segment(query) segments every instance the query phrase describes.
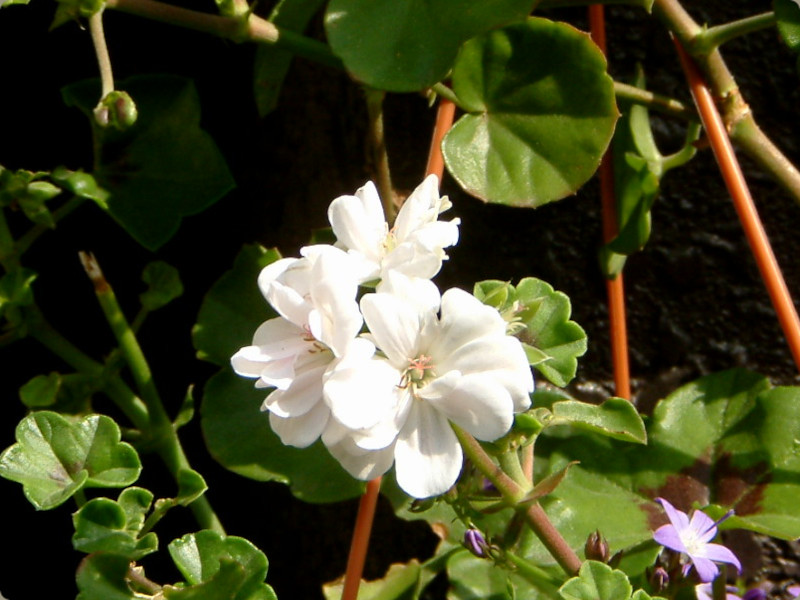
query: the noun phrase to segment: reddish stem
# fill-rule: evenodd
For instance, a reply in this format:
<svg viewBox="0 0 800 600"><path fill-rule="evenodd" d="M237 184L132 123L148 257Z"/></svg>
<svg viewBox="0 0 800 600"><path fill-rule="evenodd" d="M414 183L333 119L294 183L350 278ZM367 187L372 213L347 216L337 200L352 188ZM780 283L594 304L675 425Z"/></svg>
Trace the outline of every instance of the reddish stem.
<svg viewBox="0 0 800 600"><path fill-rule="evenodd" d="M362 576L365 561L381 483L381 476L368 482L365 491L360 500L359 506L346 569L342 596L342 600L356 600Z"/></svg>
<svg viewBox="0 0 800 600"><path fill-rule="evenodd" d="M452 125L454 119L455 109L455 103L440 97L437 116L432 137L426 171L427 175L434 174L439 178L440 182L443 176L444 166L443 156L441 148L441 144L445 135Z"/></svg>
<svg viewBox="0 0 800 600"><path fill-rule="evenodd" d="M606 281L607 298L609 314L610 342L616 395L630 400L630 376L623 277L621 273L614 278ZM611 151L608 150L602 160L599 171L602 207L603 235L605 244L610 242L618 233L614 184L613 161ZM588 7L591 36L602 52L606 54L606 41L603 5L593 5Z"/></svg>
<svg viewBox="0 0 800 600"><path fill-rule="evenodd" d="M716 159L759 270L777 315L796 365L800 370L800 322L789 292L756 209L751 195L734 152L726 129L711 94L694 62L685 51L678 40L674 39L675 44L696 105Z"/></svg>

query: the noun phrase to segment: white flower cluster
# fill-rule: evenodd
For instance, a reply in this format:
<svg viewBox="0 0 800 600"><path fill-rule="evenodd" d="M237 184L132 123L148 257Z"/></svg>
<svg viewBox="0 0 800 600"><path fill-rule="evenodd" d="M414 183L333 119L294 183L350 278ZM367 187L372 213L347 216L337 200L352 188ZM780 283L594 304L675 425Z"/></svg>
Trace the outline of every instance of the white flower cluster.
<svg viewBox="0 0 800 600"><path fill-rule="evenodd" d="M449 421L483 441L493 441L509 431L515 413L528 409L534 380L520 341L506 334L506 323L497 311L458 288L441 293L430 279L440 270L446 248L457 243L459 220L438 221L439 214L451 206L446 197L439 197L437 177L429 176L404 202L393 228L388 228L375 186L369 182L352 196L341 196L332 202L327 213L338 243L303 247L300 258L284 258L264 268L257 281L263 295L280 316L263 323L255 333L252 345L240 349L230 360L236 373L256 379L256 388L278 388L266 397L262 409L269 411L270 424L284 444L305 448L319 438L353 477L368 480L385 473L394 463L398 484L411 496L422 498L444 493L457 481L462 465L462 451ZM357 301L358 285L377 281L376 290Z"/></svg>

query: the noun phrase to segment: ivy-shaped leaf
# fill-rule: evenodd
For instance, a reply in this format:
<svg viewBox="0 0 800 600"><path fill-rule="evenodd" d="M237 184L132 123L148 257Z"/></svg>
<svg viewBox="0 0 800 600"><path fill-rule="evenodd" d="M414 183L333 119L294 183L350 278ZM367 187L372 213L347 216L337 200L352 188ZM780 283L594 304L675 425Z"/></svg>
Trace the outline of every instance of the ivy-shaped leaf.
<svg viewBox="0 0 800 600"><path fill-rule="evenodd" d="M136 451L128 444L120 441L120 427L110 418L103 415L91 415L76 421L48 411L40 411L31 414L21 421L16 430L17 443L6 449L0 456L0 476L22 484L26 497L38 509L49 509L58 506L83 487L124 487L136 481L142 468Z"/></svg>
<svg viewBox="0 0 800 600"><path fill-rule="evenodd" d="M257 278L262 268L279 259L281 254L275 249L267 250L257 245L245 245L236 257L233 267L214 284L204 298L199 312L197 324L193 328L192 335L198 358L212 362L220 366L229 366L230 357L240 348L249 344L256 329L261 323L278 315L269 306L257 286Z"/></svg>
<svg viewBox="0 0 800 600"><path fill-rule="evenodd" d="M593 175L610 141L618 115L612 80L607 74L605 58L587 35L567 25L540 18L530 18L525 23L511 26L475 38L463 45L453 70L452 84L460 105L466 112L450 130L442 143L447 169L465 191L485 201L516 206L536 207L572 194Z"/></svg>
<svg viewBox="0 0 800 600"><path fill-rule="evenodd" d="M154 261L145 266L141 279L148 285L148 289L140 295L140 301L144 309L152 311L162 307L183 294L183 287L178 270L170 265L162 261Z"/></svg>
<svg viewBox="0 0 800 600"><path fill-rule="evenodd" d="M462 43L478 34L506 24L523 20L530 13L534 3L530 0L379 0L366 3L358 0L331 0L325 15L326 34L332 49L343 61L347 70L356 80L376 89L400 92L416 91L429 87L443 78L451 68L459 47Z"/></svg>
<svg viewBox="0 0 800 600"><path fill-rule="evenodd" d="M308 502L333 502L361 495L364 484L352 478L329 453L320 441L303 450L284 445L270 427L268 413L260 411L260 406L268 391L254 389L252 380L242 378L225 368L207 382L201 407L201 424L208 448L214 458L228 469L240 475L261 481L278 481L290 485L292 493L297 497Z"/></svg>
<svg viewBox="0 0 800 600"><path fill-rule="evenodd" d="M93 111L100 97L100 85L96 80L82 82L68 86L61 91L67 105L79 107L92 122L95 145L98 149L96 180L110 195L107 204L109 214L135 239L147 249L156 250L175 234L183 217L198 213L215 203L233 188L234 183L225 161L210 136L199 127L200 107L198 95L191 80L171 75L136 76L118 83L137 101L138 121L124 132L96 125Z"/></svg>
<svg viewBox="0 0 800 600"><path fill-rule="evenodd" d="M164 591L165 597L180 600L196 600L212 598L216 600L277 600L275 593L264 581L267 575L268 563L266 556L250 542L242 538L233 536L225 536L209 530L204 530L194 534L188 534L170 543L168 548L174 562L186 580L187 586L167 586Z"/></svg>
<svg viewBox="0 0 800 600"><path fill-rule="evenodd" d="M157 550L158 543L156 534L151 532L139 537L146 515L152 503L153 497L152 493L142 488L131 487L123 490L116 502L108 498L95 498L86 503L73 517L75 532L72 539L75 549L87 553L106 552L127 557L130 561L134 561Z"/></svg>
<svg viewBox="0 0 800 600"><path fill-rule="evenodd" d="M84 415L91 412L91 395L96 391L98 384L97 380L81 373L74 373L63 375L55 372L45 375L39 375L30 380L20 388L19 393L21 402L31 409L38 409L47 408L55 412L72 415Z"/></svg>

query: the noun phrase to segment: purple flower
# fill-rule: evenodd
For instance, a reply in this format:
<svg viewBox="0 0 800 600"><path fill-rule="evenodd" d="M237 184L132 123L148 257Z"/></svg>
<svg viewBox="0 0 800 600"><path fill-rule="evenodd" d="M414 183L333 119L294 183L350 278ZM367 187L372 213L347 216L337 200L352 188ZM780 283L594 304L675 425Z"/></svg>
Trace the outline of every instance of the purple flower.
<svg viewBox="0 0 800 600"><path fill-rule="evenodd" d="M792 585L787 588L786 591L792 598L796 598L796 597L800 596L800 585Z"/></svg>
<svg viewBox="0 0 800 600"><path fill-rule="evenodd" d="M695 586L695 589L697 600L713 600L713 596L712 583L703 583ZM738 589L734 586L726 586L726 600L745 600L734 593Z"/></svg>
<svg viewBox="0 0 800 600"><path fill-rule="evenodd" d="M710 543L717 533L717 523L701 511L695 510L690 520L687 514L674 508L669 502L662 498L655 498L663 507L671 523L662 526L654 532L653 536L656 542L675 551L687 554L691 561L683 566L683 575L687 574L693 564L702 582L710 582L718 575L719 569L714 561L731 564L741 571L741 565L737 557L727 548L719 544ZM732 512L721 519L725 520Z"/></svg>

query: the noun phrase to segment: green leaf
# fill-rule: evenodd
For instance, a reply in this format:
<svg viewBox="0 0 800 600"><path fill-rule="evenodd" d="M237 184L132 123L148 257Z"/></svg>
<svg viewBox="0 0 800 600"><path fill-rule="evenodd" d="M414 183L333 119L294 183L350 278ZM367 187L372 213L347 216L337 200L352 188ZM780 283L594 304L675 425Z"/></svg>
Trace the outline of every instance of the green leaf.
<svg viewBox="0 0 800 600"><path fill-rule="evenodd" d="M662 510L651 499L662 496L686 512L695 504L706 509L711 517L719 516L732 507L736 514L725 523L725 527L739 527L785 539L800 537L800 506L795 502L800 492L800 456L795 451L800 434L800 416L795 409L800 399L800 387L770 388L766 378L744 370L731 370L699 379L680 388L659 403L647 425L648 446L636 447L591 434L562 436L558 427L548 427L537 440L537 478L560 471L567 463L578 460L556 490L541 502L553 522L572 547L579 550L590 532L598 528L607 538L613 553L652 540L652 532L665 521ZM547 562L547 552L533 541L529 552Z"/></svg>
<svg viewBox="0 0 800 600"><path fill-rule="evenodd" d="M149 311L157 310L183 294L183 287L178 270L163 261L155 261L148 264L143 271L142 280L148 285L148 289L139 296L143 308Z"/></svg>
<svg viewBox="0 0 800 600"><path fill-rule="evenodd" d="M175 234L183 217L200 212L217 201L233 188L234 182L222 156L210 136L199 127L200 108L198 95L191 80L171 75L136 76L117 84L136 99L139 113L137 123L123 132L95 125L93 112L100 95L99 83L94 80L77 83L63 89L62 94L67 105L79 107L92 121L95 145L98 149L96 181L110 193L108 212L137 241L150 250L158 249Z"/></svg>
<svg viewBox="0 0 800 600"><path fill-rule="evenodd" d="M20 398L23 404L30 408L38 408L50 406L55 403L60 383L61 378L59 374L54 372L47 375L39 375L30 380L20 388L19 392Z"/></svg>
<svg viewBox="0 0 800 600"><path fill-rule="evenodd" d="M250 343L257 327L266 320L276 316L260 292L257 283L258 274L264 267L280 258L279 252L275 249L267 250L257 245L245 245L236 257L233 267L216 282L205 296L198 315L198 321L192 332L194 344L198 358L209 361L221 366L229 365L230 357L240 348Z"/></svg>
<svg viewBox="0 0 800 600"><path fill-rule="evenodd" d="M18 307L29 306L33 301L33 291L31 285L38 275L36 272L25 268L17 268L4 274L0 280L0 316L13 307Z"/></svg>
<svg viewBox="0 0 800 600"><path fill-rule="evenodd" d="M413 559L406 564L391 564L383 578L371 581L362 580L358 592L358 600L412 600L418 598L417 590L422 570L418 561ZM323 593L326 600L341 600L343 591L343 581L340 577L337 581L323 585Z"/></svg>
<svg viewBox="0 0 800 600"><path fill-rule="evenodd" d="M277 48L273 45L265 44L259 44L257 48L254 66L254 94L259 116L263 118L276 108L283 81L289 69L293 56L291 52ZM310 20L324 4L324 0L280 0L271 12L269 20L284 30L302 32Z"/></svg>
<svg viewBox="0 0 800 600"><path fill-rule="evenodd" d="M187 468L180 468L177 473L178 487L178 494L176 498L177 503L183 506L187 506L204 494L208 487L203 477L197 471Z"/></svg>
<svg viewBox="0 0 800 600"><path fill-rule="evenodd" d="M584 429L620 440L644 444L648 443L644 422L631 402L621 398L612 397L598 405L572 400L568 400L557 402L552 406L553 419L550 424L568 423L579 429ZM534 396L534 406L536 401Z"/></svg>
<svg viewBox="0 0 800 600"><path fill-rule="evenodd" d="M254 389L252 381L237 376L229 369L224 369L207 382L201 407L201 424L208 448L214 458L231 471L258 481L278 481L288 484L296 497L309 502L332 502L359 496L363 490L363 483L355 480L344 470L319 441L307 449L299 449L283 445L270 427L268 413L259 410L267 391Z"/></svg>
<svg viewBox="0 0 800 600"><path fill-rule="evenodd" d="M478 34L503 25L522 20L531 12L534 2L530 0L380 0L367 3L356 0L332 0L327 9L325 19L326 34L332 49L343 61L348 71L356 80L376 89L401 92L422 90L443 79L452 66L460 44Z"/></svg>
<svg viewBox="0 0 800 600"><path fill-rule="evenodd" d="M272 588L264 583L268 569L268 562L266 556L250 542L242 538L233 536L225 536L209 530L204 530L194 534L188 534L170 543L168 548L173 560L189 585L182 588L177 587L165 589L165 597L183 600L224 600L277 600Z"/></svg>
<svg viewBox="0 0 800 600"><path fill-rule="evenodd" d="M596 561L586 561L582 565L578 576L567 581L559 590L560 595L566 600L626 600L631 597L632 587L625 573L613 569L607 565Z"/></svg>
<svg viewBox="0 0 800 600"><path fill-rule="evenodd" d="M80 563L76 576L77 585L80 592L75 600L142 600L142 596L133 592L127 582L127 578L130 566L130 561L126 556L112 554L100 553L88 556Z"/></svg>
<svg viewBox="0 0 800 600"><path fill-rule="evenodd" d="M58 506L83 487L124 487L134 482L139 476L141 465L136 451L128 444L120 441L120 429L111 418L101 415L91 415L78 420L69 420L54 412L39 411L31 414L21 421L16 430L17 443L5 450L0 457L0 476L22 484L26 497L38 509L49 509Z"/></svg>
<svg viewBox="0 0 800 600"><path fill-rule="evenodd" d="M465 191L487 201L515 206L536 207L572 194L591 177L596 170L612 136L618 115L611 78L607 75L605 58L587 35L567 25L532 17L523 23L477 37L464 44L453 69L452 84L460 105L467 112L450 130L443 142L443 151L448 170Z"/></svg>
<svg viewBox="0 0 800 600"><path fill-rule="evenodd" d="M800 53L800 6L791 0L773 0L773 8L777 22L778 31L788 47L796 53Z"/></svg>
<svg viewBox="0 0 800 600"><path fill-rule="evenodd" d="M19 389L21 403L32 409L48 408L53 411L63 414L78 415L91 413L91 395L96 391L98 382L90 377L80 373L75 373L64 375L54 372L47 375L39 375L30 380Z"/></svg>
<svg viewBox="0 0 800 600"><path fill-rule="evenodd" d="M524 278L516 287L516 296L519 303L519 317L525 328L518 336L524 343L547 355L548 360L535 362L534 366L538 371L554 384L563 387L574 377L577 369L577 358L585 353L587 345L586 334L578 324L570 320L571 306L569 299L565 294L556 291L546 282L533 278Z"/></svg>
<svg viewBox="0 0 800 600"><path fill-rule="evenodd" d="M106 498L96 498L89 501L72 517L75 530L72 540L75 549L87 553L106 552L127 557L130 561L134 561L157 550L157 535L151 532L139 538L146 514L150 507L153 499L152 493L142 488L131 487L122 491L117 502Z"/></svg>

